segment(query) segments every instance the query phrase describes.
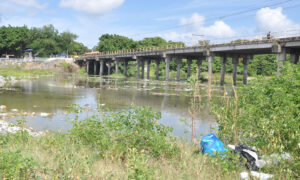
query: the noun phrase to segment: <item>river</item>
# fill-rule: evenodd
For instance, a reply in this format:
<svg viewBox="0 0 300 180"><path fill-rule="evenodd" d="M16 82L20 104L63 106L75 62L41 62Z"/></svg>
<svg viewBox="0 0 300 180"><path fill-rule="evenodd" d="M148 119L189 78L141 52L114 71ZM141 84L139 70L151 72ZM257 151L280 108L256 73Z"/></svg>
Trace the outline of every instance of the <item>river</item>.
<svg viewBox="0 0 300 180"><path fill-rule="evenodd" d="M104 109L108 109L116 111L127 109L132 105L143 106L150 106L156 111L161 112L162 117L159 122L173 128L173 135L180 137L190 139L191 135L190 131L191 117L188 110L189 108L192 91L188 82L177 82L151 81L143 80L137 81L133 79L101 78L79 78L70 76L60 77L53 77L41 78L37 80L28 80L19 82L13 85L10 90L4 90L0 91L0 105L5 105L8 113L14 111L16 115L7 116L5 120L12 123L16 123L19 118L17 112L25 112L32 115L25 117L26 125L38 131L47 130L64 132L73 127L69 120L76 115L68 113L66 106L73 104L77 104L83 107L86 111L80 114L80 120L92 114L95 109L100 106ZM195 121L196 136L199 138L203 135L211 132L215 132L217 128L217 124L214 117L209 111L209 105L207 104L202 107ZM201 84L200 87L203 100L207 99L207 84ZM225 90L217 86L213 91L213 94L222 95ZM229 86L226 91L231 91Z"/></svg>

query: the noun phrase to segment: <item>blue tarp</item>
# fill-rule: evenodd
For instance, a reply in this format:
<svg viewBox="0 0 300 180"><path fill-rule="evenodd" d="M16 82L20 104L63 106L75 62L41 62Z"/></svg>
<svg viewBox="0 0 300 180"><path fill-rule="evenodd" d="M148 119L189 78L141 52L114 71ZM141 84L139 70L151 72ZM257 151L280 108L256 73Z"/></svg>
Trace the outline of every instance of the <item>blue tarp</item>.
<svg viewBox="0 0 300 180"><path fill-rule="evenodd" d="M214 152L220 153L224 153L224 152L228 151L224 146L223 142L214 134L208 134L202 138L201 143L202 153L206 154L207 153L212 156Z"/></svg>

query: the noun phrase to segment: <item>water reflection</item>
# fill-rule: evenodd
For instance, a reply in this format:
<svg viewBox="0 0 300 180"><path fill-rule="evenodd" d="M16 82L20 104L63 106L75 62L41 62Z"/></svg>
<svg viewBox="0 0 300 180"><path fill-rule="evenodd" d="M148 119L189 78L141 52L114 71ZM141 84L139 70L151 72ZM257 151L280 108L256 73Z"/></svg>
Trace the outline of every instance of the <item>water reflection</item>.
<svg viewBox="0 0 300 180"><path fill-rule="evenodd" d="M190 101L191 88L188 83L184 82L137 81L132 79L118 79L104 78L100 79L95 78L91 81L86 78L71 77L59 78L55 77L39 80L22 82L15 85L17 91L0 93L0 104L6 105L10 109L17 109L29 112L44 112L51 113L52 117L44 118L39 116L26 118L27 124L35 129L40 130L66 131L71 128L71 124L65 118L75 115L65 114L66 106L72 104L78 104L82 106L88 105L91 109L96 109L99 104L103 105L107 108L117 111L128 108L132 104L139 106L151 106L153 109L162 113L161 123L170 126L174 128L174 135L190 139L190 134L185 134L185 130L191 130L182 120L192 121L188 110ZM208 111L208 106L204 106L195 120L195 128L196 136L199 138L201 134L206 134L212 131L212 127L216 128L216 123L213 116ZM200 89L203 102L207 97L207 85L200 84ZM209 90L209 92L213 91L218 95L225 95L221 88ZM82 118L86 117L89 113L84 113L79 116ZM18 118L10 118L9 122L15 122Z"/></svg>

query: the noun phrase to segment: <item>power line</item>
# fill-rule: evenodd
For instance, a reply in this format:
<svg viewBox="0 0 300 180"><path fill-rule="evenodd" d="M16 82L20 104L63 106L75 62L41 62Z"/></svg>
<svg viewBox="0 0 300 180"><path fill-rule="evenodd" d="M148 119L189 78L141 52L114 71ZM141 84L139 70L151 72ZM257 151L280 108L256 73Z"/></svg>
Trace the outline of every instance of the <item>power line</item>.
<svg viewBox="0 0 300 180"><path fill-rule="evenodd" d="M279 2L264 6L265 7L260 7L248 9L249 10L240 11L233 13L222 16L213 17L206 19L206 22L210 22L217 19L224 19L230 17L247 13L254 11L256 11L262 8L271 7L272 7L284 4L290 2L295 1L293 0L285 0L280 2ZM194 25L195 22L191 23L188 23L188 24L172 26L170 27L155 31L142 33L136 34L134 35L137 36L149 34L151 34L168 30L181 28L183 27L187 27L193 25Z"/></svg>

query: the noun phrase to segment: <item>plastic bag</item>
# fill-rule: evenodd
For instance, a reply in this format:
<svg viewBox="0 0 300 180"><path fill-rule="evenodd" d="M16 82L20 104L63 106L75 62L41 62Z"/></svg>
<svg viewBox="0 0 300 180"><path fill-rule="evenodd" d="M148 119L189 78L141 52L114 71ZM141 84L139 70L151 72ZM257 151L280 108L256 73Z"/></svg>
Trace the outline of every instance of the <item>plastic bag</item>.
<svg viewBox="0 0 300 180"><path fill-rule="evenodd" d="M224 146L223 142L214 134L209 134L205 136L204 136L201 141L201 146L203 155L204 154L208 154L212 156L214 152L223 153L228 151Z"/></svg>

